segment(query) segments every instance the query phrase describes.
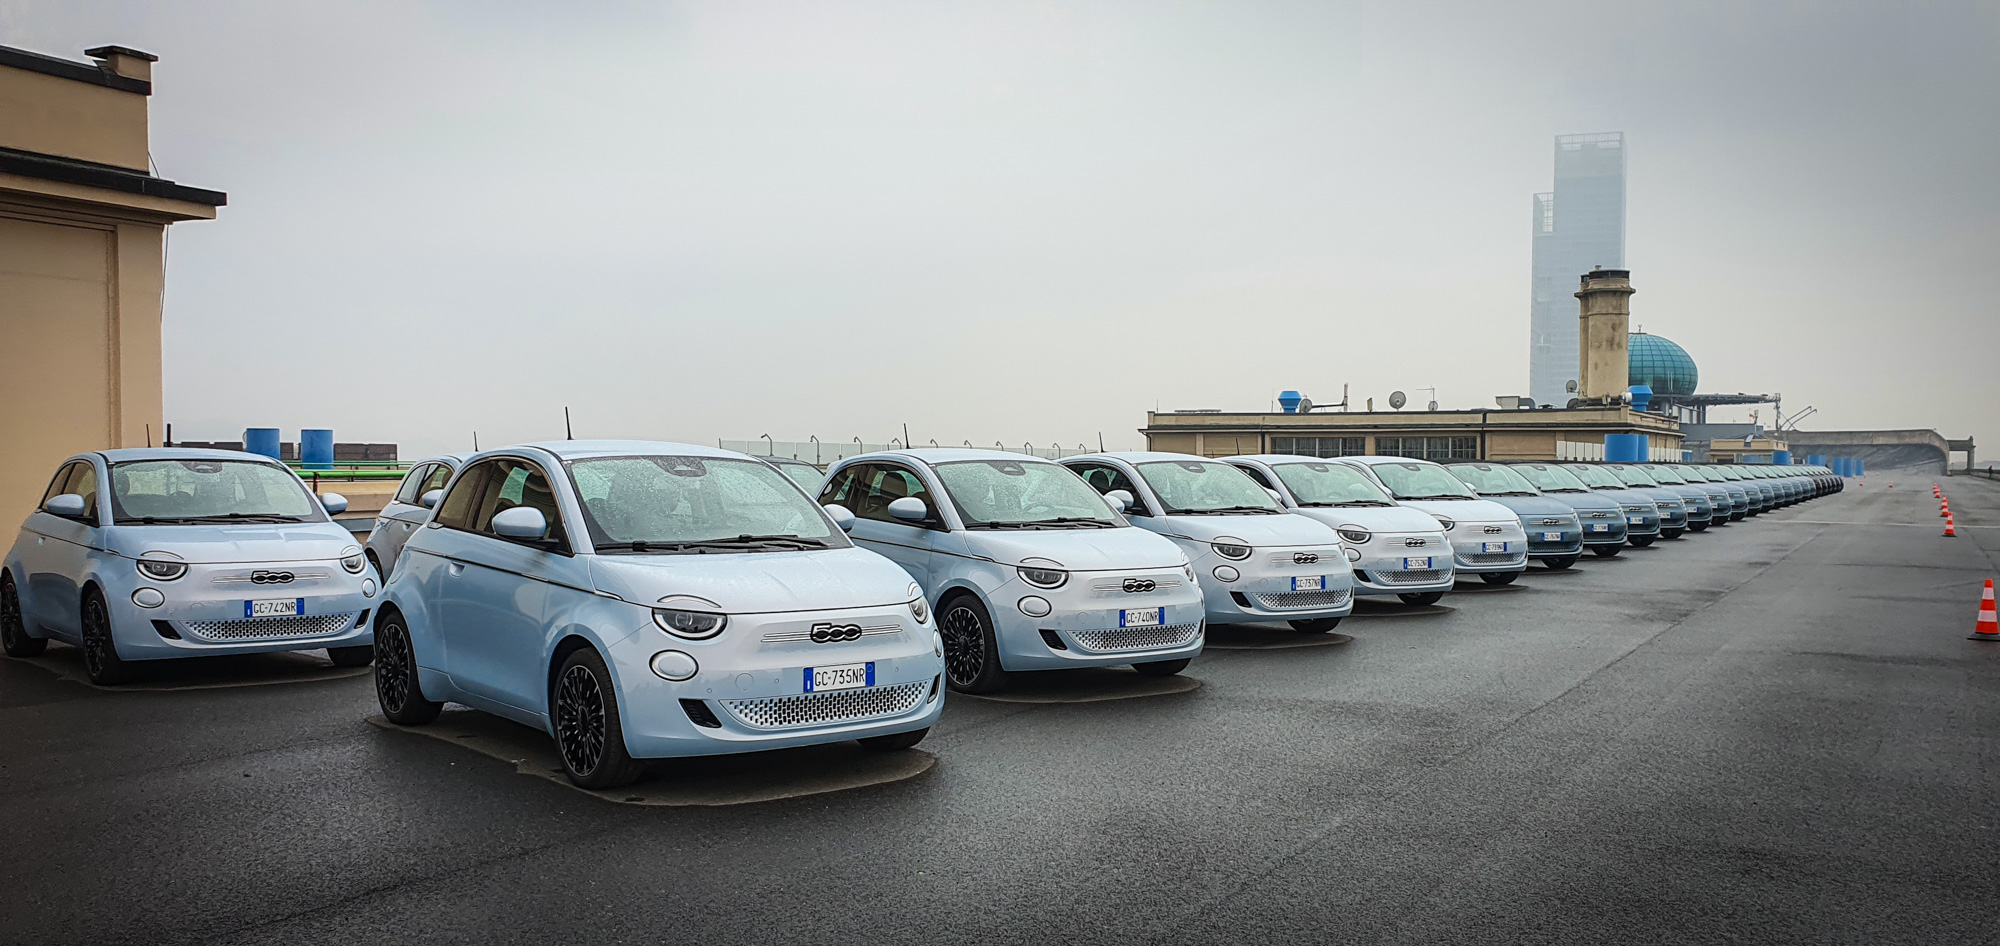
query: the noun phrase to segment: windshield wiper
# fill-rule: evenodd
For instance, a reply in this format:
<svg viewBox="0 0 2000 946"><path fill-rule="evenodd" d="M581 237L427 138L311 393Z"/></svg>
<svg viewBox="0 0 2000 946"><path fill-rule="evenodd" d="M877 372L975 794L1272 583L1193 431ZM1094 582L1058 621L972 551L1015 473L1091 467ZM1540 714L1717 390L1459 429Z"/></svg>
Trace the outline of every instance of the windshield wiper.
<svg viewBox="0 0 2000 946"><path fill-rule="evenodd" d="M170 517L156 517L148 516L123 519L117 522L138 522L144 524L179 523L287 523L309 521L305 518L275 513L254 513L232 512L233 513Z"/></svg>
<svg viewBox="0 0 2000 946"><path fill-rule="evenodd" d="M1085 524L1093 527L1116 528L1115 523L1088 517L1056 517L1047 519L1033 520L1020 523L1025 526L1052 525L1064 525Z"/></svg>
<svg viewBox="0 0 2000 946"><path fill-rule="evenodd" d="M1180 515L1238 514L1282 514L1282 511L1260 506L1239 505L1199 509L1174 509L1171 514Z"/></svg>
<svg viewBox="0 0 2000 946"><path fill-rule="evenodd" d="M1449 500L1464 500L1470 498L1465 496L1453 494L1436 494L1432 495L1402 497L1407 501L1426 501Z"/></svg>
<svg viewBox="0 0 2000 946"><path fill-rule="evenodd" d="M1300 503L1301 506L1318 508L1335 507L1372 507L1395 506L1393 502L1378 500L1346 500L1348 501L1312 502Z"/></svg>
<svg viewBox="0 0 2000 946"><path fill-rule="evenodd" d="M596 545L596 551L613 554L633 554L693 552L699 554L719 550L756 549L760 547L790 550L831 547L823 540L791 534L777 535L755 535L745 534L730 538L721 538L675 542L639 540Z"/></svg>

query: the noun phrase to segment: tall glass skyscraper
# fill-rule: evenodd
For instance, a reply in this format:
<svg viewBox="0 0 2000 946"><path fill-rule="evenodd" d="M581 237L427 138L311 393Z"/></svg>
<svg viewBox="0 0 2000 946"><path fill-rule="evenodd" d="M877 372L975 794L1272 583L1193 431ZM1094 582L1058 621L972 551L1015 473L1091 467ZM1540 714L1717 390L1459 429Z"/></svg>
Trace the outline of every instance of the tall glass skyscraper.
<svg viewBox="0 0 2000 946"><path fill-rule="evenodd" d="M1626 192L1625 187L1625 140L1622 132L1557 136L1555 140L1554 192L1534 195L1533 214L1530 392L1536 403L1563 406L1572 395L1565 391L1565 383L1577 378L1579 369L1578 303L1574 296L1581 276L1594 268L1624 268Z"/></svg>

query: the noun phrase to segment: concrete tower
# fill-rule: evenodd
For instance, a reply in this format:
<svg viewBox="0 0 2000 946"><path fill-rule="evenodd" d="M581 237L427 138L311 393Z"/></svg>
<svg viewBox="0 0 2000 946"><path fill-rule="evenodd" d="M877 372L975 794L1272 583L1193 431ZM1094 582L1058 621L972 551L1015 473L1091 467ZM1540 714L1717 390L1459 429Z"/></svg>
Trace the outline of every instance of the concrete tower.
<svg viewBox="0 0 2000 946"><path fill-rule="evenodd" d="M1563 297L1574 288L1577 275L1595 268L1625 267L1626 149L1622 132L1560 136L1555 140L1553 192L1533 195L1532 285L1529 394L1539 403L1562 405L1571 395L1564 390L1568 380L1580 380L1578 362L1571 360L1578 349L1577 326Z"/></svg>
<svg viewBox="0 0 2000 946"><path fill-rule="evenodd" d="M1587 401L1616 400L1627 391L1629 372L1629 349L1630 295L1636 291L1630 285L1629 271L1620 269L1594 269L1581 278L1581 288L1573 294L1579 301L1579 390L1577 397Z"/></svg>

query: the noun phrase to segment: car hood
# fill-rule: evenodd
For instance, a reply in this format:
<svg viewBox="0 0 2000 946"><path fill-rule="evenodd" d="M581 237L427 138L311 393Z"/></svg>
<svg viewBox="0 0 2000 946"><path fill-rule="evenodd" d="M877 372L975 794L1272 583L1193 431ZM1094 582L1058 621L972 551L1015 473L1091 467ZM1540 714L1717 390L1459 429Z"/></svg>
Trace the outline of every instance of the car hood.
<svg viewBox="0 0 2000 946"><path fill-rule="evenodd" d="M1538 496L1500 496L1488 497L1486 501L1500 504L1512 510L1521 517L1534 516L1557 516L1574 514L1574 507L1555 498L1537 495Z"/></svg>
<svg viewBox="0 0 2000 946"><path fill-rule="evenodd" d="M115 526L104 530L109 550L132 558L148 552L168 552L191 564L219 564L324 561L338 558L343 550L360 550L360 541L342 525L329 522L313 523L267 524Z"/></svg>
<svg viewBox="0 0 2000 946"><path fill-rule="evenodd" d="M1634 487L1631 492L1641 495L1656 503L1664 501L1682 502L1685 498L1682 494L1670 488L1658 487Z"/></svg>
<svg viewBox="0 0 2000 946"><path fill-rule="evenodd" d="M647 607L674 596L688 596L708 602L724 613L756 613L870 607L909 601L912 577L898 565L876 553L859 548L802 551L681 555L592 555L588 564L594 588Z"/></svg>
<svg viewBox="0 0 2000 946"><path fill-rule="evenodd" d="M1187 561L1186 555L1171 541L1142 527L1107 529L1073 529L1008 532L975 530L954 534L963 535L969 553L1017 566L1026 558L1046 558L1057 562L1069 571L1086 571L1144 568L1177 568Z"/></svg>
<svg viewBox="0 0 2000 946"><path fill-rule="evenodd" d="M1594 491L1578 493L1565 492L1545 494L1545 498L1561 501L1575 510L1616 512L1620 508L1619 503L1612 498Z"/></svg>
<svg viewBox="0 0 2000 946"><path fill-rule="evenodd" d="M1314 519L1289 514L1279 515L1195 516L1179 515L1156 517L1158 524L1164 527L1163 531L1206 542L1225 536L1242 540L1255 547L1278 547L1337 544L1340 540L1325 524Z"/></svg>
<svg viewBox="0 0 2000 946"><path fill-rule="evenodd" d="M1439 524L1435 518L1421 511L1403 506L1384 507L1369 506L1365 507L1304 507L1293 510L1295 514L1311 518L1336 528L1349 525L1358 526L1373 533L1391 534L1414 533L1442 533Z"/></svg>
<svg viewBox="0 0 2000 946"><path fill-rule="evenodd" d="M1462 522L1518 524L1518 515L1506 506L1489 500L1475 499L1471 500L1398 500L1402 505L1456 521Z"/></svg>
<svg viewBox="0 0 2000 946"><path fill-rule="evenodd" d="M1621 488L1619 489L1593 489L1595 494L1611 499L1622 504L1638 504L1642 503L1651 504L1655 501L1652 497L1632 489Z"/></svg>

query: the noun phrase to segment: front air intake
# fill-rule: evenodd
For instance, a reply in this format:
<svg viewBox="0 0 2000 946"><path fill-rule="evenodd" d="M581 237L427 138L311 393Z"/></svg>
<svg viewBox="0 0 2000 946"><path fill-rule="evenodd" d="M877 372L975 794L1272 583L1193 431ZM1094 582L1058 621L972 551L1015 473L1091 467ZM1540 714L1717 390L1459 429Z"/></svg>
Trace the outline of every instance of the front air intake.
<svg viewBox="0 0 2000 946"><path fill-rule="evenodd" d="M180 634L174 629L169 621L156 619L151 622L156 631L163 639L176 640L182 639Z"/></svg>
<svg viewBox="0 0 2000 946"><path fill-rule="evenodd" d="M1045 643L1053 650L1065 651L1069 649L1057 632L1049 629L1041 629L1040 634Z"/></svg>
<svg viewBox="0 0 2000 946"><path fill-rule="evenodd" d="M704 700L697 699L681 698L679 702L683 710L692 723L702 728L721 728L721 723Z"/></svg>

